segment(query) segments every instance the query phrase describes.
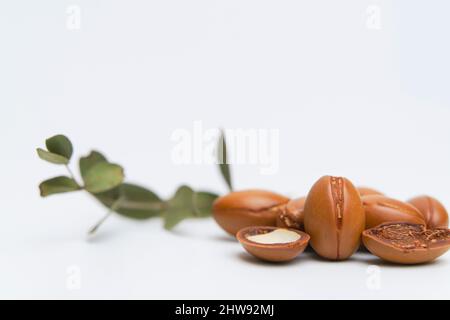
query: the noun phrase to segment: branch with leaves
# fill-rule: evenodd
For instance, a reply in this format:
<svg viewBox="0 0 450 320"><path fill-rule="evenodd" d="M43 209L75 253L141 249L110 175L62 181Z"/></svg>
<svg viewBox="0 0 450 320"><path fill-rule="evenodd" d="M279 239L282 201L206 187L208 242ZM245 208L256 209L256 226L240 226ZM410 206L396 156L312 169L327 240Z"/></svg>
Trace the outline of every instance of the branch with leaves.
<svg viewBox="0 0 450 320"><path fill-rule="evenodd" d="M187 185L180 186L170 199L163 200L154 192L142 186L125 182L124 169L119 165L108 161L104 155L97 151L92 151L89 155L79 158L79 169L82 182L78 182L70 167L70 163L73 153L73 146L70 140L64 135L56 135L46 140L46 149L38 148L37 153L41 159L53 164L65 166L68 175L59 176L43 181L39 186L41 196L45 197L56 194L79 191L86 191L108 209L107 214L89 230L89 234L95 233L102 224L114 213L132 219L143 220L161 216L164 220L164 227L170 230L186 218L201 218L211 216L212 202L218 197L214 193L203 191L195 191ZM226 181L231 189L231 181L228 170ZM222 159L227 167L226 155ZM222 144L224 147L224 137L222 133Z"/></svg>

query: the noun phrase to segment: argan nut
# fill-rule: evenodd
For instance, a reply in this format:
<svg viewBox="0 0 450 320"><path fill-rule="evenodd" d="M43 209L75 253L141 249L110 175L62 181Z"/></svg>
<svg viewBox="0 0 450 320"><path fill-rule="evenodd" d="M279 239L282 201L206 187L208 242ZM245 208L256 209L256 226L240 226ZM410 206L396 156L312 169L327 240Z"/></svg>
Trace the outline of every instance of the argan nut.
<svg viewBox="0 0 450 320"><path fill-rule="evenodd" d="M427 229L423 224L415 224L403 222L390 222L364 231L362 237L365 247L373 254L384 260L394 263L403 264L417 264L429 262L444 254L450 247L450 230L445 228L437 229Z"/></svg>
<svg viewBox="0 0 450 320"><path fill-rule="evenodd" d="M276 223L277 227L286 228L292 228L300 230L304 230L304 204L307 197L302 197L300 198L292 199L286 204L285 209L278 215Z"/></svg>
<svg viewBox="0 0 450 320"><path fill-rule="evenodd" d="M366 216L366 229L369 229L386 222L406 222L418 224L425 224L425 221L421 213L413 206L411 204L394 199L379 195L370 195L362 197L362 200Z"/></svg>
<svg viewBox="0 0 450 320"><path fill-rule="evenodd" d="M304 220L305 232L311 236L310 244L317 254L324 258L332 260L343 260L349 258L359 247L361 234L365 226L365 218L364 211L359 194L357 190L350 181L345 178L339 177L324 176L316 182L310 191L305 202L304 215Z"/></svg>
<svg viewBox="0 0 450 320"><path fill-rule="evenodd" d="M424 195L425 196L419 196L409 200L408 202L418 209L422 215L426 223L427 227L432 229L437 228L447 228L449 223L449 219L448 214L444 206L436 199L432 197Z"/></svg>
<svg viewBox="0 0 450 320"><path fill-rule="evenodd" d="M292 260L305 250L310 239L309 235L301 231L294 229L289 229L273 227L255 226L240 229L236 236L239 241L247 252L256 257L262 260L274 262L284 262Z"/></svg>
<svg viewBox="0 0 450 320"><path fill-rule="evenodd" d="M365 187L357 187L357 189L361 197L369 195L385 195L377 190L371 188Z"/></svg>
<svg viewBox="0 0 450 320"><path fill-rule="evenodd" d="M273 192L262 190L246 190L242 191L232 192L215 200L213 207L213 216L217 223L227 232L234 236L241 229L250 226L276 226L276 220L279 214L283 211L285 206L290 199Z"/></svg>

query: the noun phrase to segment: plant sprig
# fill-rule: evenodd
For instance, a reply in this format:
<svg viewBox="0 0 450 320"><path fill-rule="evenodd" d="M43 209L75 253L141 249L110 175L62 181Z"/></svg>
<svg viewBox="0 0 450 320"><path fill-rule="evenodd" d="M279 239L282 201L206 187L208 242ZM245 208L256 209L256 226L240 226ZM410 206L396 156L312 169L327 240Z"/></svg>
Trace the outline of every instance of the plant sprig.
<svg viewBox="0 0 450 320"><path fill-rule="evenodd" d="M161 216L164 220L164 227L169 230L173 228L185 219L207 217L211 215L213 201L217 198L216 194L205 191L195 191L188 186L180 186L171 198L166 200L161 199L156 193L142 186L125 182L124 169L119 165L108 161L104 155L97 151L92 151L89 155L79 158L79 170L83 182L78 182L71 170L69 165L73 154L73 146L70 140L65 135L56 135L46 140L46 150L38 147L37 152L41 159L56 165L64 165L68 173L68 176L58 176L44 181L39 185L40 193L42 197L63 193L78 191L85 191L91 195L108 209L107 214L89 229L89 234L94 234L113 212L129 219L143 220ZM231 187L231 180L227 178L227 184Z"/></svg>
<svg viewBox="0 0 450 320"><path fill-rule="evenodd" d="M219 137L217 149L218 163L219 169L222 176L229 190L229 191L233 191L233 185L231 175L231 167L228 161L227 156L227 150L225 134L224 130L222 129L220 133L220 137Z"/></svg>

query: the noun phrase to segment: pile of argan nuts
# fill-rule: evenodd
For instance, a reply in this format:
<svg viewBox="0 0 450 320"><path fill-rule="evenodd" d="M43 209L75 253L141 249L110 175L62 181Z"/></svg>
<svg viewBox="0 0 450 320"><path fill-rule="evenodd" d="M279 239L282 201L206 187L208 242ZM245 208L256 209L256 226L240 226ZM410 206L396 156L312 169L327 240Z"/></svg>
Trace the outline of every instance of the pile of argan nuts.
<svg viewBox="0 0 450 320"><path fill-rule="evenodd" d="M402 264L417 264L429 262L444 254L450 247L450 231L448 227L449 218L446 209L439 201L429 196L419 196L404 202L390 198L375 190L368 188L356 188L348 179L340 177L324 176L315 183L306 197L290 199L273 192L261 190L251 190L232 192L217 199L213 207L213 215L217 223L226 231L237 238L246 250L254 256L265 261L280 262L292 260L302 253L309 243L317 255L328 260L346 260L359 249L364 249L360 244L361 240L369 252L388 262Z"/></svg>

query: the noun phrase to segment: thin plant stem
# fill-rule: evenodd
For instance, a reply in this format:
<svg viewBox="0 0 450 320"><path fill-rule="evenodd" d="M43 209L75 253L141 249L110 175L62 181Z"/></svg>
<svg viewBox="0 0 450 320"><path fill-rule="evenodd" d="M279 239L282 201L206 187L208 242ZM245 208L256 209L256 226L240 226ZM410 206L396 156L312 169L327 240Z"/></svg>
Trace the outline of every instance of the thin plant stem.
<svg viewBox="0 0 450 320"><path fill-rule="evenodd" d="M65 166L71 178L79 185L80 185L76 179L74 174L73 173L73 172L69 166L69 165L66 164Z"/></svg>
<svg viewBox="0 0 450 320"><path fill-rule="evenodd" d="M119 199L115 200L105 215L105 216L100 219L94 226L89 229L88 234L89 235L93 235L99 228L111 215L118 207L121 199L120 197Z"/></svg>

